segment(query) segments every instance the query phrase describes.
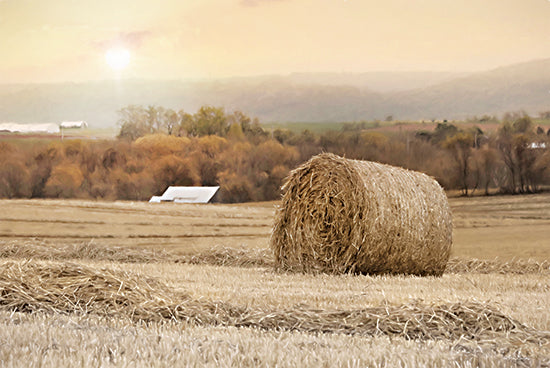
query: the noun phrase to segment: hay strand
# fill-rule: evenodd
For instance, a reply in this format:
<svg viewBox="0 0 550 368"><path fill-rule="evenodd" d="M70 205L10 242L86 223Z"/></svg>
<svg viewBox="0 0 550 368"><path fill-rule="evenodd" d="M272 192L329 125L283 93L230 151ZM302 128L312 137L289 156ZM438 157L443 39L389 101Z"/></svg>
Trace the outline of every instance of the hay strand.
<svg viewBox="0 0 550 368"><path fill-rule="evenodd" d="M440 275L444 272L450 253L452 238L452 224L450 208L444 191L435 180L424 174L374 162L353 160L326 153L316 156L290 173L283 187L282 204L277 212L271 242L277 268L292 271L340 273Z"/></svg>

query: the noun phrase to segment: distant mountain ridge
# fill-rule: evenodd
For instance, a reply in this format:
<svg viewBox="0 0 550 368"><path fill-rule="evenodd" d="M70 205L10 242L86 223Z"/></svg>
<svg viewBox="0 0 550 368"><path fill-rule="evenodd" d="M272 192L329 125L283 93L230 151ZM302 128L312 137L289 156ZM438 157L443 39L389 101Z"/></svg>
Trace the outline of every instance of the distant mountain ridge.
<svg viewBox="0 0 550 368"><path fill-rule="evenodd" d="M130 80L77 83L0 85L0 122L59 122L65 120L85 120L93 127L113 127L118 119L117 110L128 105L158 105L194 113L202 105L224 106L227 111L240 110L249 115L259 117L262 122L307 122L352 121L382 119L390 115L395 119L409 120L456 119L486 114L501 114L507 111L524 110L532 114L550 110L550 59L543 59L494 69L486 72L466 73L397 72L347 73L296 73L285 76L270 76L201 81L164 81Z"/></svg>

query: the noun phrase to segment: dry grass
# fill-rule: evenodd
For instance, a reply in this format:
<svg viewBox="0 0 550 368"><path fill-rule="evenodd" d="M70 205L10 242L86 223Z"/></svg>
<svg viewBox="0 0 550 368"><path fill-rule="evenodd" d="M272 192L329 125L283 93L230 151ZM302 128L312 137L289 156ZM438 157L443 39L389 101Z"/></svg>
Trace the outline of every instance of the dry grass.
<svg viewBox="0 0 550 368"><path fill-rule="evenodd" d="M241 247L230 247L217 245L207 249L202 249L190 254L181 254L177 252L143 247L119 246L108 245L92 241L75 243L59 244L39 239L30 240L0 240L0 258L19 259L28 259L57 261L61 260L84 261L106 261L122 263L183 263L213 265L237 267L273 267L273 259L272 252L266 248L261 249Z"/></svg>
<svg viewBox="0 0 550 368"><path fill-rule="evenodd" d="M0 258L45 260L56 261L62 260L83 261L107 261L121 263L181 263L233 267L257 267L272 268L275 264L271 250L266 248L227 247L220 245L198 251L192 254L180 254L175 252L138 247L120 246L112 246L99 243L89 242L66 244L57 244L37 239L32 240L12 241L0 241ZM446 273L457 274L477 273L482 274L550 274L550 262L527 259L504 260L500 259L484 260L459 257L451 257L447 263Z"/></svg>
<svg viewBox="0 0 550 368"><path fill-rule="evenodd" d="M237 248L221 246L215 246L210 249L202 251L190 256L185 257L183 262L193 264L200 264L235 267L273 267L274 264L272 251L266 248L263 249Z"/></svg>
<svg viewBox="0 0 550 368"><path fill-rule="evenodd" d="M448 263L447 270L448 273L466 273L464 274L477 273L488 274L492 273L507 274L550 274L550 261L539 261L528 259L527 260L519 259L508 261L498 259L490 260L469 259L461 258L451 258Z"/></svg>
<svg viewBox="0 0 550 368"><path fill-rule="evenodd" d="M166 317L170 318L171 296L164 285L153 279L132 274L126 272L101 269L97 270L80 264L68 263L42 263L44 262L28 261L8 261L0 264L0 304L4 310L27 312L45 311L55 313L77 313L86 314L90 313L107 316L118 317L127 317L139 320L160 320ZM181 294L182 300L187 299Z"/></svg>
<svg viewBox="0 0 550 368"><path fill-rule="evenodd" d="M374 368L389 367L540 367L550 365L550 360L544 352L530 345L516 347L492 345L481 345L463 339L452 343L445 340L432 340L420 341L394 337L378 337L366 338L356 335L326 334L312 334L293 331L267 331L250 328L218 327L195 327L178 324L136 324L86 316L10 313L0 312L0 359L3 367L33 367L50 368L83 366L98 367L256 367L342 367L351 368L370 367Z"/></svg>
<svg viewBox="0 0 550 368"><path fill-rule="evenodd" d="M263 267L270 268L275 266L272 252L268 249L258 249L238 248L219 246L215 246L210 249L202 251L194 255L184 256L178 258L174 257L175 262L197 264L233 267ZM453 257L449 259L445 272L452 274L469 274L473 273L486 274L550 274L550 261L539 261L531 259L521 259L509 260L497 259L489 260L471 259L460 257ZM166 260L170 259L167 253L167 257L161 259Z"/></svg>
<svg viewBox="0 0 550 368"><path fill-rule="evenodd" d="M177 261L177 255L161 250L123 246L112 246L99 243L97 244L93 241L64 244L57 244L38 239L14 241L4 241L0 240L0 258L27 259L54 260L107 260L115 262L128 263L138 263L172 261Z"/></svg>
<svg viewBox="0 0 550 368"><path fill-rule="evenodd" d="M543 345L550 341L550 334L530 328L502 313L491 305L471 302L435 305L424 305L417 303L405 305L387 305L356 310L318 310L303 307L279 310L266 310L239 306L219 301L193 300L187 294L175 292L161 282L138 275L104 268L98 269L70 263L49 263L30 261L17 262L9 261L0 264L0 307L6 311L92 314L147 322L162 321L178 321L200 326L216 325L314 333L338 333L368 336L398 336L410 339L465 339L483 341L498 339Z"/></svg>
<svg viewBox="0 0 550 368"><path fill-rule="evenodd" d="M236 248L265 248L269 246L269 238L273 222L275 202L234 205L212 205L202 206L187 204L176 205L127 202L101 202L70 200L0 200L0 240L19 243L35 239L53 246L69 245L88 242L109 247L145 248L153 250L165 249L180 254L194 254L207 251L213 247L222 246ZM452 257L511 260L519 258L531 258L540 261L548 260L550 249L548 234L550 227L550 193L536 195L479 197L475 198L450 198L454 223Z"/></svg>
<svg viewBox="0 0 550 368"><path fill-rule="evenodd" d="M442 275L449 257L452 239L452 223L450 208L444 191L436 181L424 174L374 162L350 160L329 153L316 156L290 173L283 187L283 195L281 207L277 212L271 243L277 267L286 270L339 273Z"/></svg>
<svg viewBox="0 0 550 368"><path fill-rule="evenodd" d="M35 238L59 245L79 243L90 241L116 247L137 247L155 249L163 248L189 254L221 244L228 246L267 247L269 234L272 224L274 204L263 204L250 206L242 205L237 206L220 204L203 206L191 204L176 205L163 203L159 204L132 202L101 202L70 200L0 200L0 239L21 241Z"/></svg>
<svg viewBox="0 0 550 368"><path fill-rule="evenodd" d="M0 264L16 267L6 288L0 285L0 294L13 304L0 306L0 365L8 367L139 366L186 366L283 367L306 366L371 367L466 366L497 367L529 367L550 366L550 348L545 331L550 330L550 303L549 262L550 195L450 199L455 222L453 254L443 277L378 276L277 273L272 271L273 257L267 246L275 204L154 206L144 203L109 203L77 201L0 201ZM238 236L257 232L258 236Z"/></svg>

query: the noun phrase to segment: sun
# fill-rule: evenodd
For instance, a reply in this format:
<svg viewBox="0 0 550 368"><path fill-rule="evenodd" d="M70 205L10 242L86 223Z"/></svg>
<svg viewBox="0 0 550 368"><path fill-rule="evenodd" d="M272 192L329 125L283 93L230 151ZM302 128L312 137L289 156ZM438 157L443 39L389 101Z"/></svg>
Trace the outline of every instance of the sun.
<svg viewBox="0 0 550 368"><path fill-rule="evenodd" d="M115 71L121 71L125 69L128 65L130 61L130 53L128 49L122 48L112 48L107 50L105 54L105 60L109 67Z"/></svg>

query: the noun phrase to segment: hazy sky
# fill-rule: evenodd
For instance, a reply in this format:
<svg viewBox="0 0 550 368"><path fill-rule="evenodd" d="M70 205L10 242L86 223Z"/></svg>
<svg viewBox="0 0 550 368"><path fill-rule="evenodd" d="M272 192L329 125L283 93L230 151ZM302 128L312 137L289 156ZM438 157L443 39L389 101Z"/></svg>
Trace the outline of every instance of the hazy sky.
<svg viewBox="0 0 550 368"><path fill-rule="evenodd" d="M438 70L453 71L483 70L512 63L550 57L550 0L253 0L0 0L0 82L31 82L76 81L121 78L152 78L177 79L332 71L341 72L360 72L390 70ZM130 54L129 65L118 73L105 62L105 52L114 47L127 49Z"/></svg>

